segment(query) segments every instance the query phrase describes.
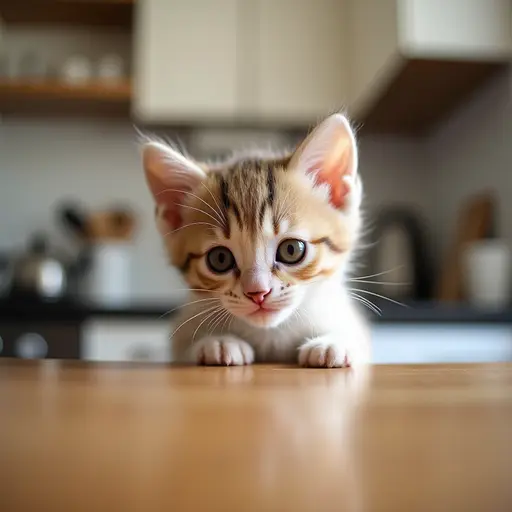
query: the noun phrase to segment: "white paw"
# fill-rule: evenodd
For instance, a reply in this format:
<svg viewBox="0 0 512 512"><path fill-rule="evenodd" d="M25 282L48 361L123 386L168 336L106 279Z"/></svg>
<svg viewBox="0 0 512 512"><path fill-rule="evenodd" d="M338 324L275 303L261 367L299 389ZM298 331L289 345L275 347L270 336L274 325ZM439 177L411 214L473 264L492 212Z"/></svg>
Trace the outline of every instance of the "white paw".
<svg viewBox="0 0 512 512"><path fill-rule="evenodd" d="M348 344L340 337L331 334L317 337L309 340L299 348L299 354L298 361L300 366L320 368L338 368L352 366L356 363L364 362L365 357L363 354L363 347L358 347L354 344Z"/></svg>
<svg viewBox="0 0 512 512"><path fill-rule="evenodd" d="M202 339L195 344L193 349L196 363L204 365L238 366L252 364L254 361L254 352L251 346L246 342L234 336L227 335L221 336L210 336Z"/></svg>

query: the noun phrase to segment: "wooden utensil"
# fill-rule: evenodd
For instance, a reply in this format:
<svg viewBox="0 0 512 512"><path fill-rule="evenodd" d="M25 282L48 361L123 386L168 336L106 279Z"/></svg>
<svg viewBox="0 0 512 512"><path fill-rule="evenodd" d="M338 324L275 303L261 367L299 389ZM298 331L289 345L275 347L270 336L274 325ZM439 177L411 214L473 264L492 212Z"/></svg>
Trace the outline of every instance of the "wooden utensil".
<svg viewBox="0 0 512 512"><path fill-rule="evenodd" d="M135 230L135 219L133 214L127 210L107 210L93 213L89 216L88 231L92 240L108 240L127 241L132 238Z"/></svg>
<svg viewBox="0 0 512 512"><path fill-rule="evenodd" d="M494 196L490 193L484 192L469 199L462 207L457 226L455 239L443 266L437 289L436 298L440 301L449 302L460 301L464 298L463 271L462 267L464 250L469 243L488 237L492 232L494 217Z"/></svg>

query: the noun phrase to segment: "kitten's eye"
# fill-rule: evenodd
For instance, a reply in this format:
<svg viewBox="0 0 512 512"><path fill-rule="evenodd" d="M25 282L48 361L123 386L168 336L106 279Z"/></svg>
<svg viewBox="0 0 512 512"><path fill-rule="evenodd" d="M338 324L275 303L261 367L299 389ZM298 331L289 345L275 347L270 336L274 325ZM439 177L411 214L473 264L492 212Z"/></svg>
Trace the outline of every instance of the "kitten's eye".
<svg viewBox="0 0 512 512"><path fill-rule="evenodd" d="M206 259L209 268L212 272L217 273L225 273L234 268L236 262L234 257L230 250L225 247L220 246L212 248L207 254Z"/></svg>
<svg viewBox="0 0 512 512"><path fill-rule="evenodd" d="M306 246L304 242L300 240L296 239L289 239L282 241L277 250L276 261L291 265L292 264L296 264L303 260L305 256L306 252Z"/></svg>

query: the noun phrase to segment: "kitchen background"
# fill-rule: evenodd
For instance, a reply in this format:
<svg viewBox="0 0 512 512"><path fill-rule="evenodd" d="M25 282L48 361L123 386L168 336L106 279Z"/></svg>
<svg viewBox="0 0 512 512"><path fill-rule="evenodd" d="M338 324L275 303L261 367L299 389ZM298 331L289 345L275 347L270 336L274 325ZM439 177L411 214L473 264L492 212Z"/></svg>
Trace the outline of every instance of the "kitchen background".
<svg viewBox="0 0 512 512"><path fill-rule="evenodd" d="M512 2L508 0L53 0L0 2L0 294L0 356L31 357L78 357L99 361L168 360L172 317L161 316L186 300L177 272L167 267L153 221L153 205L145 184L137 146L138 129L181 140L193 155L211 157L254 140L277 147L293 145L314 123L328 113L344 108L359 127L360 152L372 246L367 253L362 275L395 269L379 279L412 284L405 286L374 286L367 289L407 304L406 308L366 294L383 312L374 316L375 362L512 360L511 254L512 234L512 105ZM72 287L60 287L36 293L42 258L25 257L30 238L41 233L52 253L71 260L88 244L63 221L64 202L94 215L95 241L92 262ZM33 264L27 278L19 268Z"/></svg>

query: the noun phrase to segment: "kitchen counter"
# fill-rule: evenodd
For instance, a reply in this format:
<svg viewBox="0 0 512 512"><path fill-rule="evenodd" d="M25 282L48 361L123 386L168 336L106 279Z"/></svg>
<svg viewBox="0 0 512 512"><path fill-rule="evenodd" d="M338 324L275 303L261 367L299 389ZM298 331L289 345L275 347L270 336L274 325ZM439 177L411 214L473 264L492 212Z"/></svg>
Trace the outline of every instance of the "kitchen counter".
<svg viewBox="0 0 512 512"><path fill-rule="evenodd" d="M50 361L27 363L6 360L0 363L0 509L12 512L33 510L76 511L148 510L253 512L267 510L298 512L305 511L512 511L512 442L512 364L465 365L384 366L361 370L317 370L266 366L222 368L90 364Z"/></svg>

